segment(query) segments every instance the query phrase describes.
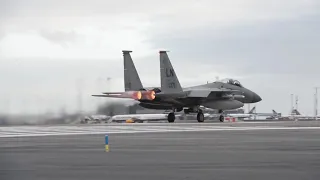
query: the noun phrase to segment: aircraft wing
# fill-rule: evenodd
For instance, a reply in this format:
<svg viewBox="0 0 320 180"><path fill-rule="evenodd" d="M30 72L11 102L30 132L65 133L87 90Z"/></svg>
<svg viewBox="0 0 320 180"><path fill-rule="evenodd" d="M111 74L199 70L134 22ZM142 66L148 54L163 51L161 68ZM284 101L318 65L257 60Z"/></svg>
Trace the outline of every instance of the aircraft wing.
<svg viewBox="0 0 320 180"><path fill-rule="evenodd" d="M119 95L127 93L125 92L102 92L102 94L109 95Z"/></svg>
<svg viewBox="0 0 320 180"><path fill-rule="evenodd" d="M155 92L153 91L126 91L124 92L103 92L103 94L99 95L93 95L91 96L100 97L104 97L121 98L129 98L137 100L153 100L155 97Z"/></svg>
<svg viewBox="0 0 320 180"><path fill-rule="evenodd" d="M116 94L102 94L100 95L93 95L91 96L98 97L106 97L119 98L127 98L129 97L124 97L120 95Z"/></svg>
<svg viewBox="0 0 320 180"><path fill-rule="evenodd" d="M97 95L93 95L91 96L98 97L103 97L120 98L126 98L135 99L137 100L141 99L141 92L139 91L128 91L126 92L104 92L103 94Z"/></svg>
<svg viewBox="0 0 320 180"><path fill-rule="evenodd" d="M204 89L191 89L186 91L187 93L187 97L194 97L205 98L213 94L224 94L228 95L228 94L232 95L233 92L240 92L237 90L232 90L224 88L206 88Z"/></svg>

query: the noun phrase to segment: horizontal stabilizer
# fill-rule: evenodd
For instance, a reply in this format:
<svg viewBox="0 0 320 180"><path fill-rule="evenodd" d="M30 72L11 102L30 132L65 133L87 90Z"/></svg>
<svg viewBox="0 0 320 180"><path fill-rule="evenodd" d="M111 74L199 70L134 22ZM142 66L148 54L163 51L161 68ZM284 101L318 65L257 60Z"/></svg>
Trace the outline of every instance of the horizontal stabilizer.
<svg viewBox="0 0 320 180"><path fill-rule="evenodd" d="M103 95L93 95L91 96L98 97L113 97L118 98L122 98L124 97L120 97L120 96L116 94L108 95L110 94L105 94Z"/></svg>
<svg viewBox="0 0 320 180"><path fill-rule="evenodd" d="M91 96L98 97L102 97L113 98L117 98L128 99L139 100L140 98L139 97L131 96L131 97L127 95L123 96L125 95L93 95Z"/></svg>
<svg viewBox="0 0 320 180"><path fill-rule="evenodd" d="M102 92L102 94L109 95L120 95L126 93L124 92Z"/></svg>
<svg viewBox="0 0 320 180"><path fill-rule="evenodd" d="M141 95L142 96L140 91L128 91L124 92L106 92L100 95L93 95L91 96L100 97L105 97L122 98L126 98L137 99L141 99Z"/></svg>

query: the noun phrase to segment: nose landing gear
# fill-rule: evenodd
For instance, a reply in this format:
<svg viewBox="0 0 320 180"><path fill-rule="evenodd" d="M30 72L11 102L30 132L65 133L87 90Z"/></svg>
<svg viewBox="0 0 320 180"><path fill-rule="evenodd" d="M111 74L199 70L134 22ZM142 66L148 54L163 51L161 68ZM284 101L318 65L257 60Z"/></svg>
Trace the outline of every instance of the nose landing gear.
<svg viewBox="0 0 320 180"><path fill-rule="evenodd" d="M218 113L220 114L219 119L220 122L224 122L223 110L219 110Z"/></svg>
<svg viewBox="0 0 320 180"><path fill-rule="evenodd" d="M204 115L201 109L199 109L197 115L197 121L200 122L204 122Z"/></svg>
<svg viewBox="0 0 320 180"><path fill-rule="evenodd" d="M222 122L224 122L224 116L222 115L219 116L219 121Z"/></svg>

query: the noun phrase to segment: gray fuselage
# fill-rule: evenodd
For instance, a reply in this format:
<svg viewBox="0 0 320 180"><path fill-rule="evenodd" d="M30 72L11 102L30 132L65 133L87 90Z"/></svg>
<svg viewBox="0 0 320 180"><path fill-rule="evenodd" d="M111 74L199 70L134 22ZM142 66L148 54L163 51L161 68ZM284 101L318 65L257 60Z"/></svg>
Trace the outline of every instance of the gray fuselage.
<svg viewBox="0 0 320 180"><path fill-rule="evenodd" d="M227 83L221 82L212 82L214 83L209 83L201 85L184 88L183 87L183 92L176 94L176 98L172 98L173 96L172 95L164 96L157 97L157 98L151 101L149 100L141 100L139 105L146 108L153 109L171 109L174 107L178 108L187 107L191 107L199 105L208 103L212 104L217 103L222 101L226 101L229 99L223 97L223 93L213 93L208 96L209 97L203 98L179 98L179 96L184 94L186 91L194 89L198 89L219 88L224 88L234 90L238 90L232 94L237 95L242 95L245 97L239 98L235 97L234 100L236 100L235 102L239 101L242 103L255 103L261 101L261 99L259 95L258 95L254 92L246 88Z"/></svg>

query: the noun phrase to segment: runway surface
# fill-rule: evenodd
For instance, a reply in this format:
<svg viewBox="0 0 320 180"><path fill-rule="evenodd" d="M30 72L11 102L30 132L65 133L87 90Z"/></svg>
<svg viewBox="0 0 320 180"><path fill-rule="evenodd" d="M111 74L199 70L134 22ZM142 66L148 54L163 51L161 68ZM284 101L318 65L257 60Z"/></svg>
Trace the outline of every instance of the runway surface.
<svg viewBox="0 0 320 180"><path fill-rule="evenodd" d="M92 125L88 124L80 125L71 125L37 126L18 126L0 127L0 138L9 137L20 137L43 136L68 135L95 134L108 134L131 133L161 132L172 132L195 131L237 131L246 130L244 131L253 130L267 130L274 129L272 130L303 129L320 129L320 121L307 121L303 122L299 121L292 121L290 122L246 122L212 123L155 123L117 124L102 124Z"/></svg>
<svg viewBox="0 0 320 180"><path fill-rule="evenodd" d="M320 131L318 122L287 122L285 123L272 123L200 124L140 125L108 125L86 126L64 126L54 127L59 135L15 136L5 137L11 129L22 132L21 128L26 128L24 134L30 133L28 127L0 127L1 136L0 141L0 178L5 180L18 179L30 180L43 179L83 180L108 179L112 180L121 179L139 180L186 179L259 179L265 180L276 179L288 179L292 180L301 179L320 179ZM63 132L80 131L95 131L102 127L101 131L110 130L114 132L109 134L110 152L104 152L104 137L102 132L82 135L64 135L59 132L58 128L65 128ZM151 127L162 127L163 131L173 128L178 129L177 132L145 132ZM42 130L42 132L48 131L49 126L35 127ZM120 126L134 128L121 130ZM5 132L4 128L10 128ZM186 132L184 128L189 128ZM202 130L206 128L210 130Z"/></svg>

